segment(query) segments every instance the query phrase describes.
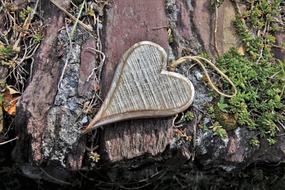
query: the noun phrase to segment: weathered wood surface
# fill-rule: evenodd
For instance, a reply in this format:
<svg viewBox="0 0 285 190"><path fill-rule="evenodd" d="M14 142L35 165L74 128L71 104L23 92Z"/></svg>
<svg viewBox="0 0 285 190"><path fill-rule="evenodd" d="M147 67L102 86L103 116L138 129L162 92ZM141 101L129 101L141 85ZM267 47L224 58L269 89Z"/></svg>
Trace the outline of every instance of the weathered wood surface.
<svg viewBox="0 0 285 190"><path fill-rule="evenodd" d="M194 7L192 16L193 20L194 27L197 31L197 33L200 39L204 49L212 55L215 56L221 55L232 47L237 47L240 45L238 39L238 38L235 34L235 30L232 23L235 18L235 11L231 1L229 0L225 0L221 6L215 10L215 8L211 7L211 1L205 0L201 0L199 1L194 1L193 4Z"/></svg>
<svg viewBox="0 0 285 190"><path fill-rule="evenodd" d="M113 1L113 2L107 12L106 29L105 40L104 47L105 45L106 62L103 73L102 86L104 87L103 93L105 96L110 87L116 66L119 62L124 52L135 43L146 40L151 41L160 45L164 48L168 50L167 24L164 0L147 0L143 1L124 0L120 1ZM172 136L171 119L144 119L146 120L132 121L128 121L109 126L105 126L101 141L101 149L105 154L107 160L116 161L126 158L132 158L149 153L153 155L163 152L170 141Z"/></svg>
<svg viewBox="0 0 285 190"><path fill-rule="evenodd" d="M101 87L105 96L108 92L116 66L119 62L124 52L132 45L143 40L152 41L160 45L166 50L172 49L174 55L189 54L196 54L205 50L209 53L215 54L213 47L214 23L213 12L209 11L208 1L202 0L191 1L181 0L148 0L142 1L124 0L112 1L106 12L105 35L102 41L105 47L104 51L107 57ZM36 55L33 76L32 80L20 100L15 121L20 138L14 151L15 158L20 161L42 163L49 165L49 174L56 177L70 179L63 174L66 172L58 172L57 167L49 163L43 158L41 150L43 146L42 141L44 128L47 128L47 113L54 107L53 103L57 93L57 87L62 69L62 65L58 61L63 55L62 48L55 45L59 35L58 31L63 26L64 14L46 1L41 1L40 7L44 9L43 14L47 25L45 38ZM167 118L159 119L144 119L119 122L105 127L100 137L100 152L101 160L107 159L113 162L136 157L147 154L158 155L164 151L169 143L173 138L172 119ZM195 142L196 161L205 166L216 164L225 168L229 166L237 166L242 163L249 163L259 161L277 162L284 161L284 136L278 137L278 144L268 147L267 143L262 141L260 150L251 149L248 143L254 134L245 128L239 128L231 133L228 142L220 141L208 133L199 133ZM227 51L229 41L235 43L231 22L227 18L233 19L233 8L226 8L231 5L229 0L225 0L225 4L219 8L217 33L216 37L217 47L220 53ZM92 54L82 50L81 55L81 63L79 71L79 96L86 97L90 92L90 88L93 88L94 84L85 82L90 73L95 58ZM208 91L201 79L202 74L195 68L192 76L189 72L188 67L183 67L180 71L191 79L197 91L195 98L195 106L201 108L211 100L208 96ZM66 152L59 152L67 161L69 165L65 165L69 169L78 169L82 167L83 151L75 147L71 155ZM182 147L178 158L171 155L172 159L168 163L180 165L185 161L189 160L193 152L189 147ZM168 43L167 28L170 24L174 37L171 49ZM85 43L82 48L94 47L94 38ZM59 141L55 141L51 144L59 150L63 145ZM284 40L284 35L279 33L277 41L279 46ZM125 162L127 167L134 163L141 163L140 159ZM36 176L31 172L34 168L25 167L28 175ZM284 58L283 49L276 49L279 56ZM58 118L65 118L65 112L56 113ZM55 139L60 139L59 130L55 130ZM194 129L192 124L188 126L190 135ZM59 1L67 10L66 1ZM70 125L71 120L65 119L66 123ZM220 33L229 31L229 35ZM44 175L41 171L37 171L39 175ZM79 146L84 146L84 143L78 143ZM128 173L129 178L134 177ZM195 118L194 125L199 115ZM167 16L164 14L167 9ZM72 72L77 76L77 72ZM70 137L65 134L65 138Z"/></svg>
<svg viewBox="0 0 285 190"><path fill-rule="evenodd" d="M38 161L42 161L42 156L41 149L43 133L45 127L48 110L52 107L57 89L56 87L60 76L61 66L57 63L56 50L55 46L59 29L64 26L64 14L57 9L49 2L43 2L41 6L45 8L46 12L45 17L48 26L45 32L47 34L41 45L35 58L35 63L32 81L29 84L27 88L24 92L19 102L16 120L16 126L19 130L20 139L17 147L20 155L24 153L23 157ZM60 1L60 5L66 8L69 6L69 1ZM26 125L26 132L23 132L23 125ZM32 146L29 148L26 146Z"/></svg>
<svg viewBox="0 0 285 190"><path fill-rule="evenodd" d="M100 109L85 131L85 132L97 127L111 123L128 119L143 118L151 118L175 115L187 109L193 101L194 97L194 88L191 82L187 78L180 74L167 71L167 55L164 49L160 46L152 42L144 41L135 44L125 52L117 68L109 91Z"/></svg>
<svg viewBox="0 0 285 190"><path fill-rule="evenodd" d="M35 59L32 78L19 101L17 108L17 114L15 119L15 123L19 137L14 153L14 158L18 161L25 164L21 168L25 175L35 178L49 178L45 173L41 172L40 168L30 163L38 165L44 164L41 169L48 171L51 176L56 176L60 179L67 178L69 173L62 169L62 167L75 170L81 168L84 151L84 140L78 140L77 138L80 134L76 132L74 123L76 118L70 108L77 108L77 102L76 91L69 87L77 87L77 82L79 77L79 64L75 64L74 65L73 60L68 60L70 64L66 68L66 73L73 73L74 75L68 75L70 79L68 84L65 75L59 85L60 77L62 73L63 64L62 63L67 54L63 41L59 42L59 38L63 38L64 34L60 32L64 25L65 14L49 1L40 1L40 12L44 19L46 27L44 32L45 37L35 55ZM86 63L85 67L93 68L93 66L88 66L89 63L94 62L94 56L84 54L86 58L89 57L88 63L82 59L82 63ZM55 1L64 8L68 9L71 1ZM79 63L80 57L80 46L74 46L74 55L77 54L77 62ZM83 74L88 76L90 72L86 73L85 69L80 69ZM86 90L84 88L80 91L85 95ZM64 93L68 95L65 101L60 98L65 98ZM86 45L92 47L92 41L90 45ZM81 82L81 86L86 85ZM76 67L78 71L74 72ZM74 111L78 112L78 109Z"/></svg>

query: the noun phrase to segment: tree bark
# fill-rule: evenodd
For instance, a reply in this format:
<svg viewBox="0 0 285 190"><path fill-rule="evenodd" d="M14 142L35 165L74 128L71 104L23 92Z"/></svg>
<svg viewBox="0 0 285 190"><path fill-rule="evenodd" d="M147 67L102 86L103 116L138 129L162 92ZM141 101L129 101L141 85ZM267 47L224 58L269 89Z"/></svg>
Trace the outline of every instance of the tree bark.
<svg viewBox="0 0 285 190"><path fill-rule="evenodd" d="M67 40L66 33L61 29L65 27L65 14L49 1L40 1L41 13L45 23L45 37L36 53L32 79L22 96L18 104L15 122L19 139L14 150L14 157L21 165L25 175L35 178L46 178L50 175L62 181L69 181L71 171L83 169L89 162L86 150L86 136L81 136L79 128L86 124L81 122L87 115L83 113L83 104L92 98L92 91L97 84L94 80L86 81L97 63L96 56L88 51L99 41L80 29L82 35L77 35L70 49ZM259 161L271 161L275 162L284 161L284 150L285 144L284 137L280 136L276 145L270 147L263 141L260 149L252 149L248 143L255 134L245 128L238 128L234 131L230 132L228 142L217 138L211 133L204 133L197 126L203 116L203 112L213 99L209 94L209 90L201 79L202 74L200 70L195 67L190 74L187 66L176 71L184 74L193 82L196 92L194 103L191 108L196 115L194 121L186 127L187 134L193 136L193 142L180 145L175 144L175 129L172 125L173 117L155 119L144 119L124 121L103 127L99 134L99 145L100 161L94 165L109 168L111 173L118 168L122 168L131 173L130 178L142 173L151 175L157 170L158 166L180 166L189 161L195 160L203 166L219 166L229 169ZM151 41L160 45L167 51L170 61L183 55L196 54L206 51L210 56L214 57L225 52L231 47L241 47L231 24L235 16L235 10L230 0L226 0L218 9L219 15L209 10L209 1L205 0L194 1L182 0L118 0L111 2L105 13L103 48L106 58L100 87L105 97L108 92L116 66L124 52L131 46L140 41ZM71 2L56 0L67 11ZM280 44L284 36L280 34L278 43ZM277 54L282 57L282 51L278 49ZM271 151L271 155L265 154L267 150ZM131 171L133 167L138 168L135 172ZM143 167L146 162L149 167ZM144 163L141 158L146 158Z"/></svg>
<svg viewBox="0 0 285 190"><path fill-rule="evenodd" d="M127 49L136 43L142 41L151 41L156 43L169 50L167 31L167 20L164 8L164 0L160 0L154 1L150 0L133 2L132 0L123 0L121 1L114 1L111 7L107 12L105 40L104 45L105 47L106 61L103 72L102 84L103 88L103 94L106 95L110 85L116 66L120 61L121 57ZM100 147L105 154L107 159L111 161L119 161L125 159L129 159L146 154L156 155L163 152L171 140L173 131L171 128L171 118L167 118L163 119L145 119L130 121L120 122L114 125L105 126L101 141L102 143Z"/></svg>

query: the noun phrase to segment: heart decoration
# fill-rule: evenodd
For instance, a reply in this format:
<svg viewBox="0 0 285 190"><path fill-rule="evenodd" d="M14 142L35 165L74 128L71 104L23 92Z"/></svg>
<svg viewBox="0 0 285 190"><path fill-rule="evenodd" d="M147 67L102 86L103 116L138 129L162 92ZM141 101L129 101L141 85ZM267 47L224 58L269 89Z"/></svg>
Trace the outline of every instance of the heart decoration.
<svg viewBox="0 0 285 190"><path fill-rule="evenodd" d="M191 82L186 77L174 72L170 72L166 70L167 64L167 55L164 49L157 44L147 41L142 41L134 45L126 51L117 67L110 89L100 109L94 118L84 130L83 134L97 127L118 121L136 118L160 117L174 115L187 109L193 101L194 95L194 88Z"/></svg>

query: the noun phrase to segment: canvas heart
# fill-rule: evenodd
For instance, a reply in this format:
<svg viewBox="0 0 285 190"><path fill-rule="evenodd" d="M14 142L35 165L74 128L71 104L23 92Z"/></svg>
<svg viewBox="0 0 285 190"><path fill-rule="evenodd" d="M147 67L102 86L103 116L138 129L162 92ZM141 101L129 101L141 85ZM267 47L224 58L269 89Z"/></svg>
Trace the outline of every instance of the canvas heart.
<svg viewBox="0 0 285 190"><path fill-rule="evenodd" d="M99 126L123 120L138 118L160 117L174 115L187 109L193 101L194 93L194 88L191 82L185 77L177 73L167 71L167 55L164 49L157 44L148 41L144 41L135 44L130 49L126 51L116 69L110 89L99 111L84 131L85 133Z"/></svg>

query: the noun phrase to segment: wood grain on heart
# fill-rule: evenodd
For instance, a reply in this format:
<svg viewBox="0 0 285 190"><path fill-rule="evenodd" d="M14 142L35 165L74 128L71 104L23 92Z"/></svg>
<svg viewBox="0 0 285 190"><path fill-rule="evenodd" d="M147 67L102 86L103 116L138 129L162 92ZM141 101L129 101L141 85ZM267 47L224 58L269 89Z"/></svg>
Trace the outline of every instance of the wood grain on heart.
<svg viewBox="0 0 285 190"><path fill-rule="evenodd" d="M167 64L167 55L164 49L157 44L148 41L145 41L134 44L130 49L126 51L117 67L110 89L99 111L84 131L84 133L89 131L93 128L118 121L134 118L160 117L173 115L183 111L191 105L194 95L194 88L191 82L186 77L174 72L170 72L166 70Z"/></svg>

